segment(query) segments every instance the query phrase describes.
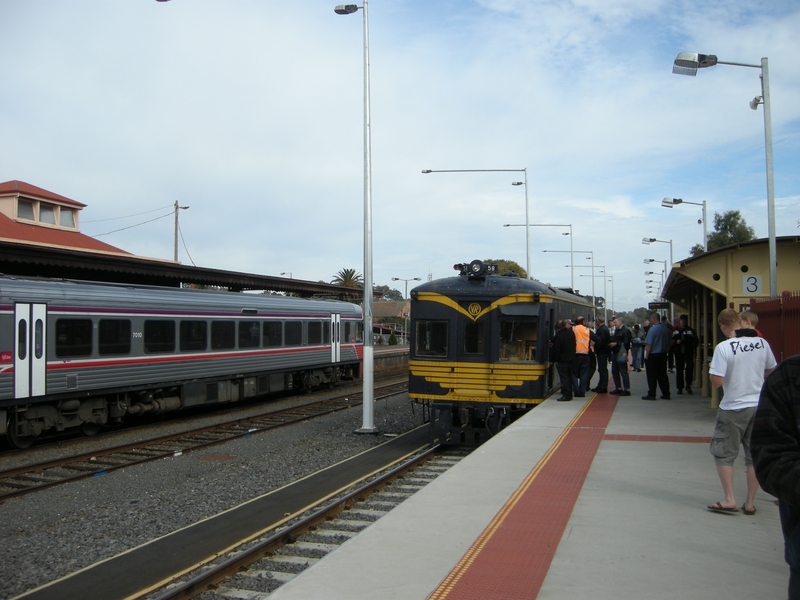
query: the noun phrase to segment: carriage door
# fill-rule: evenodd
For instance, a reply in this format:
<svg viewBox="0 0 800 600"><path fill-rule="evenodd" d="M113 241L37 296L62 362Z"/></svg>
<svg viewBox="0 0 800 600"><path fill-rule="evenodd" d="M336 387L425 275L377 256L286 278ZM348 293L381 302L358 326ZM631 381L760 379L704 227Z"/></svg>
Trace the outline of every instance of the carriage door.
<svg viewBox="0 0 800 600"><path fill-rule="evenodd" d="M35 396L45 395L46 367L45 329L46 319L46 304L37 304L17 303L15 307L14 360L14 376L15 398L25 398Z"/></svg>
<svg viewBox="0 0 800 600"><path fill-rule="evenodd" d="M331 336L331 363L339 363L341 360L341 314L330 314Z"/></svg>

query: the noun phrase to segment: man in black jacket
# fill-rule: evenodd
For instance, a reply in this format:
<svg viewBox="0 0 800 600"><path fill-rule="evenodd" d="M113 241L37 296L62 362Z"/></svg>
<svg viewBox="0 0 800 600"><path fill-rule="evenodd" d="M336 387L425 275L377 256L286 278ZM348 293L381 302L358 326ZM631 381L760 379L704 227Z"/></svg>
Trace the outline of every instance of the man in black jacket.
<svg viewBox="0 0 800 600"><path fill-rule="evenodd" d="M576 339L571 327L572 322L568 319L564 320L559 320L556 325L556 333L550 343L550 360L556 363L556 367L561 385L561 389L562 395L556 400L561 401L568 401L572 400L573 394L573 380L572 365L575 357L576 345Z"/></svg>
<svg viewBox="0 0 800 600"><path fill-rule="evenodd" d="M628 367L628 353L630 349L632 336L630 331L625 325L621 317L615 317L614 321L615 331L609 343L612 362L612 377L616 388L612 393L622 396L630 396L630 385Z"/></svg>
<svg viewBox="0 0 800 600"><path fill-rule="evenodd" d="M597 316L595 320L596 326L596 330L591 334L591 338L594 344L594 352L596 356L597 364L597 368L599 375L599 381L596 387L590 390L599 393L607 393L608 383L608 377L609 343L611 338L609 328L605 323L605 319L601 316Z"/></svg>
<svg viewBox="0 0 800 600"><path fill-rule="evenodd" d="M785 543L785 559L790 568L789 589L789 600L800 600L800 373L800 355L796 355L783 361L764 382L754 420L750 443L756 477L764 490L778 498L779 511Z"/></svg>

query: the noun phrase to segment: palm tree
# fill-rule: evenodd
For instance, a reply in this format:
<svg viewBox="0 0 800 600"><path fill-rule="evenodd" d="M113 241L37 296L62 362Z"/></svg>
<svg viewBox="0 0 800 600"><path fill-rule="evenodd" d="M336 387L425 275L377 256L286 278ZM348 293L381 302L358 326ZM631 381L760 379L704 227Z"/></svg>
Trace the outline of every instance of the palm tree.
<svg viewBox="0 0 800 600"><path fill-rule="evenodd" d="M332 284L356 288L363 287L363 277L354 269L341 269L335 276L331 282Z"/></svg>

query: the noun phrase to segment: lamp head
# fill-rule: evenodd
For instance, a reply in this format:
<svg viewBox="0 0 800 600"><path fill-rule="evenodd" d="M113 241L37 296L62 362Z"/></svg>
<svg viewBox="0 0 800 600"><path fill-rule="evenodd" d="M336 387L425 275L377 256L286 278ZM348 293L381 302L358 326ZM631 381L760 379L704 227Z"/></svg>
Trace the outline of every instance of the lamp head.
<svg viewBox="0 0 800 600"><path fill-rule="evenodd" d="M749 102L749 105L752 110L757 110L759 104L763 104L763 97L759 96L755 96L754 99Z"/></svg>
<svg viewBox="0 0 800 600"><path fill-rule="evenodd" d="M428 174L432 172L432 170L428 169L420 171L424 174Z"/></svg>
<svg viewBox="0 0 800 600"><path fill-rule="evenodd" d="M714 55L708 55L690 52L680 52L674 61L672 73L691 76L696 76L698 68L705 68L717 65L717 57Z"/></svg>
<svg viewBox="0 0 800 600"><path fill-rule="evenodd" d="M514 186L518 186L523 185L524 182L512 182L513 187Z"/></svg>
<svg viewBox="0 0 800 600"><path fill-rule="evenodd" d="M391 277L392 281L397 281L400 279L396 277L392 277L392 279Z"/></svg>
<svg viewBox="0 0 800 600"><path fill-rule="evenodd" d="M654 238L650 238L646 237L642 239L642 243L646 245L648 245L651 243L656 241L656 239Z"/></svg>
<svg viewBox="0 0 800 600"><path fill-rule="evenodd" d="M358 6L354 4L346 4L342 5L337 5L334 9L335 13L341 15L345 15L354 13L358 10Z"/></svg>

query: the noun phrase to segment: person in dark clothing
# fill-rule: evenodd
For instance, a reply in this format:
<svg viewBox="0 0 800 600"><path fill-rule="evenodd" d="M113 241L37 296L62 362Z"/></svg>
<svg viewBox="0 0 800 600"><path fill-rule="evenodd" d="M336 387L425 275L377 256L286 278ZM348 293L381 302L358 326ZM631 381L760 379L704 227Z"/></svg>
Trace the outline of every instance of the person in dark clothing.
<svg viewBox="0 0 800 600"><path fill-rule="evenodd" d="M622 396L630 396L630 385L628 367L628 353L630 349L632 336L630 331L625 325L623 321L619 316L614 319L615 329L614 334L611 338L609 345L612 362L612 376L616 388L612 393Z"/></svg>
<svg viewBox="0 0 800 600"><path fill-rule="evenodd" d="M570 326L571 321L567 320L558 320L556 327L557 331L550 343L550 360L556 363L556 367L561 385L561 391L562 395L556 400L561 401L570 401L573 397L573 378L572 365L575 357L576 343L575 335Z"/></svg>
<svg viewBox="0 0 800 600"><path fill-rule="evenodd" d="M677 393L682 395L684 387L687 393L692 395L691 385L693 380L694 366L694 352L699 342L695 330L688 325L688 315L680 315L678 327L673 331L672 336L673 343L672 348L675 358L675 363L677 371L676 378Z"/></svg>
<svg viewBox="0 0 800 600"><path fill-rule="evenodd" d="M661 398L666 400L670 398L669 380L667 374L667 358L671 343L670 332L666 324L661 323L658 313L652 313L650 319L651 326L647 334L645 342L645 367L648 386L648 393L641 399L648 400L656 400L656 384L660 388L662 393Z"/></svg>
<svg viewBox="0 0 800 600"><path fill-rule="evenodd" d="M597 386L591 390L598 393L607 393L608 383L608 376L609 344L611 337L608 327L605 323L605 319L601 316L597 316L595 320L596 326L596 330L592 333L591 338L594 345L594 353L596 357L597 365L597 370L599 374L599 380Z"/></svg>
<svg viewBox="0 0 800 600"><path fill-rule="evenodd" d="M755 416L750 442L756 478L764 490L778 498L779 512L785 544L785 559L790 568L788 596L790 600L800 600L800 428L800 355L795 355L783 361L765 381L761 390L758 406Z"/></svg>

